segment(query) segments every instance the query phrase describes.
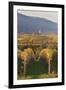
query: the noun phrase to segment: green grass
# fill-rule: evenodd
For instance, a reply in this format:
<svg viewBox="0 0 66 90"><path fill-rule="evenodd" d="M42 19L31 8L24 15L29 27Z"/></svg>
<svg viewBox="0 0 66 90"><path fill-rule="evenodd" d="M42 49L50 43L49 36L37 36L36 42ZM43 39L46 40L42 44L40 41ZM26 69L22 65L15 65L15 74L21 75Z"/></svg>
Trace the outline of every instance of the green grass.
<svg viewBox="0 0 66 90"><path fill-rule="evenodd" d="M27 75L26 77L24 76L18 76L18 80L22 80L29 79L41 79L45 78L43 79L48 78L57 78L57 74L53 73L55 74L51 73L49 74L45 74L33 75Z"/></svg>
<svg viewBox="0 0 66 90"><path fill-rule="evenodd" d="M48 78L56 78L57 76L57 74L53 72L49 74L48 73L47 74L48 70L46 63L44 66L44 63L40 61L36 60L38 61L33 62L31 66L30 67L29 69L28 67L28 72L26 76L23 75L23 72L20 76L19 74L17 79L19 80L30 79L35 79Z"/></svg>

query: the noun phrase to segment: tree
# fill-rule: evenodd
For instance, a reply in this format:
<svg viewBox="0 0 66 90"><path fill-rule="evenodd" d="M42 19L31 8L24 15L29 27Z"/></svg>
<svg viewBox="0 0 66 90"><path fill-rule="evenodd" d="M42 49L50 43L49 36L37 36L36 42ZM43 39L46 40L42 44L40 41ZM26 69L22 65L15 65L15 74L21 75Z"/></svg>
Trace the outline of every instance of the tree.
<svg viewBox="0 0 66 90"><path fill-rule="evenodd" d="M44 57L46 59L48 63L48 73L50 73L51 69L51 63L53 56L53 55L55 51L55 49L51 49L48 48L44 49L40 52L40 57Z"/></svg>
<svg viewBox="0 0 66 90"><path fill-rule="evenodd" d="M28 55L27 52L23 52L25 51L21 52L21 58L24 62L24 74L26 77L26 73L27 63L27 59Z"/></svg>
<svg viewBox="0 0 66 90"><path fill-rule="evenodd" d="M28 49L23 49L25 50L21 52L21 59L24 63L24 76L26 76L28 67L27 66L29 63L30 65L32 61L33 62L35 60L35 56L33 50L30 48L26 48Z"/></svg>

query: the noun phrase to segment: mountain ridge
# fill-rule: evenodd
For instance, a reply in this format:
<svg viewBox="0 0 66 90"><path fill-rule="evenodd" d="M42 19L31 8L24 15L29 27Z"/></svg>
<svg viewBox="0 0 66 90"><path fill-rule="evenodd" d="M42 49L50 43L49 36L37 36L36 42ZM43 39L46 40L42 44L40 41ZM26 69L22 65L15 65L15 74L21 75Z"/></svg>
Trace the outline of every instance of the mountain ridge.
<svg viewBox="0 0 66 90"><path fill-rule="evenodd" d="M17 23L18 29L18 33L22 32L27 33L34 33L32 32L37 33L40 31L40 33L53 33L57 34L57 30L58 26L57 23L51 21L44 18L35 17L31 16L29 16L22 14L17 13Z"/></svg>

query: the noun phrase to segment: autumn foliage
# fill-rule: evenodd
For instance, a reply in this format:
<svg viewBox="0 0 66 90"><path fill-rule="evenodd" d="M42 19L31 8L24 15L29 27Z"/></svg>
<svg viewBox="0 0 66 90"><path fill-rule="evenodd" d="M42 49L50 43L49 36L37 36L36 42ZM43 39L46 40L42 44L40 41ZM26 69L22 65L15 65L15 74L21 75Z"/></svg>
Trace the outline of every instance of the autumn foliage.
<svg viewBox="0 0 66 90"><path fill-rule="evenodd" d="M24 73L25 77L27 74L28 76L29 70L33 64L34 66L35 63L39 63L35 65L39 65L40 62L40 64L43 68L43 69L45 72L46 73L53 73L53 72L57 74L58 70L58 57L57 42L57 36L50 36L52 35L48 36L42 36L38 35L34 36L28 35L19 35L18 38L18 48L17 52L18 64L18 75L20 75L20 72L22 76ZM36 70L37 73L39 70ZM38 67L42 68L40 66Z"/></svg>

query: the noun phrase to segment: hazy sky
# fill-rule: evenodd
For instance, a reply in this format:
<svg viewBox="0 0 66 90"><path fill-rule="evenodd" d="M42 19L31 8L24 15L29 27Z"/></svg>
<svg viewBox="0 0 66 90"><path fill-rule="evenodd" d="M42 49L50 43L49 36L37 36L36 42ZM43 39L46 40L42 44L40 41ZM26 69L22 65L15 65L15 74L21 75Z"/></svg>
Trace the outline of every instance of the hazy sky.
<svg viewBox="0 0 66 90"><path fill-rule="evenodd" d="M58 12L54 11L42 11L30 10L18 10L18 13L23 14L29 16L37 17L44 18L45 18L54 22L58 23Z"/></svg>

